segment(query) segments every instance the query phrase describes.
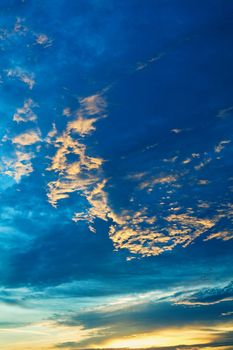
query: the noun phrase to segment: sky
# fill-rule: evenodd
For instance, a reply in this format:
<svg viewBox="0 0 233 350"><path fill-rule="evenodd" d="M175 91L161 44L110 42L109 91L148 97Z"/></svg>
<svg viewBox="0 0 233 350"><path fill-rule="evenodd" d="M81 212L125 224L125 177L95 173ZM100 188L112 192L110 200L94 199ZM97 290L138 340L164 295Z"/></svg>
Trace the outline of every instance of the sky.
<svg viewBox="0 0 233 350"><path fill-rule="evenodd" d="M233 350L233 202L233 66L233 1L226 0L0 0L0 7L0 319L0 349L7 350L145 349L170 350Z"/></svg>

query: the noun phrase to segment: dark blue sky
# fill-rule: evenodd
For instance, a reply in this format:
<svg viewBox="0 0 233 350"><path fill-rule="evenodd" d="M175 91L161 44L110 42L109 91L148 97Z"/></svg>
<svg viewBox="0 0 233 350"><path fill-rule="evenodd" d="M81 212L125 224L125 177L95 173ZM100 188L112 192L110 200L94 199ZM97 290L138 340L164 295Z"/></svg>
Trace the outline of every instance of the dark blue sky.
<svg viewBox="0 0 233 350"><path fill-rule="evenodd" d="M2 0L0 4L0 112L1 116L0 139L0 258L0 343L4 350L33 350L107 348L142 348L231 350L233 346L233 287L232 283L233 193L232 153L233 115L233 2L229 0L124 0L60 0L54 1Z"/></svg>

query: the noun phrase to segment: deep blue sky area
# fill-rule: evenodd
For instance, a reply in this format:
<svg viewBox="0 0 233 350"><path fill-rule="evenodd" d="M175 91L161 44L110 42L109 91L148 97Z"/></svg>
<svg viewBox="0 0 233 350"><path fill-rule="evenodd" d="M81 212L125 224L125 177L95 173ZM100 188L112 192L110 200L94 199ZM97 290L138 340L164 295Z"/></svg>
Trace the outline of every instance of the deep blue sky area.
<svg viewBox="0 0 233 350"><path fill-rule="evenodd" d="M144 348L171 350L233 350L233 270L232 266L233 230L233 44L233 0L219 0L0 0L0 9L0 282L0 348L4 350L56 350Z"/></svg>

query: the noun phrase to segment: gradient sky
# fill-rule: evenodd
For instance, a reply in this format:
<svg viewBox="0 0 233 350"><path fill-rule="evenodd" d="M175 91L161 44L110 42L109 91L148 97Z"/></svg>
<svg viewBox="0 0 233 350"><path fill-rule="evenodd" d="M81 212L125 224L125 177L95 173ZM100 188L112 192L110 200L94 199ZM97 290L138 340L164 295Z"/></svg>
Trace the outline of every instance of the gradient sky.
<svg viewBox="0 0 233 350"><path fill-rule="evenodd" d="M0 7L0 147L0 348L4 350L69 350L103 348L153 348L167 350L233 350L233 203L233 144L233 1L225 0L0 0Z"/></svg>

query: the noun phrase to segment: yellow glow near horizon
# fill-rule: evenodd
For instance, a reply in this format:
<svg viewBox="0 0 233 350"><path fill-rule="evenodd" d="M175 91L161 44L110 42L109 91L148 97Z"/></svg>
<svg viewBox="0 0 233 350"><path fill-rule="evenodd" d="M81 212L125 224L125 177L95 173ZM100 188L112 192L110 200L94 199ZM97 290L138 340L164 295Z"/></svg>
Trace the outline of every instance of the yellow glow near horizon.
<svg viewBox="0 0 233 350"><path fill-rule="evenodd" d="M119 349L124 348L145 349L153 347L164 347L173 346L178 347L184 345L194 347L198 344L206 345L205 350L220 350L218 347L208 347L208 344L218 340L218 336L233 329L233 323L221 324L217 324L208 328L204 325L200 325L195 328L188 326L181 328L173 328L161 329L148 333L135 334L130 336L125 336L100 342L93 343L91 339L96 339L96 335L100 332L99 328L86 330L79 326L74 326L70 327L56 324L51 321L47 321L13 329L3 329L0 331L1 345L4 346L4 350L52 350L56 348L56 344L67 342L72 342L77 343L77 348L79 348L79 342L87 341L89 349L102 349L106 348ZM231 350L226 346L220 349L222 350Z"/></svg>
<svg viewBox="0 0 233 350"><path fill-rule="evenodd" d="M114 339L110 340L103 344L103 348L148 348L158 346L160 347L184 345L207 344L214 339L215 335L210 331L199 329L180 328L180 329L172 328L174 329L159 330L155 332L130 336L124 337L120 339ZM218 331L216 328L216 332Z"/></svg>

